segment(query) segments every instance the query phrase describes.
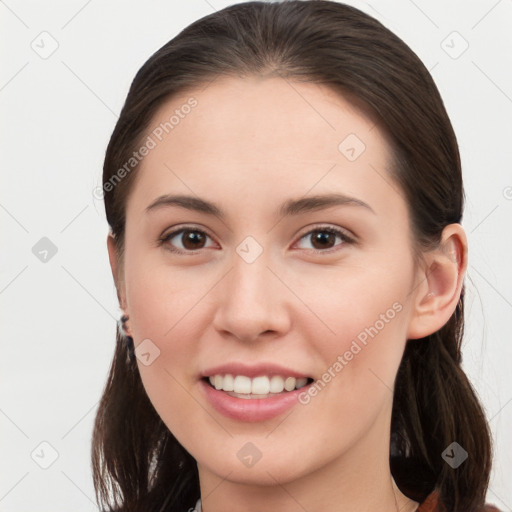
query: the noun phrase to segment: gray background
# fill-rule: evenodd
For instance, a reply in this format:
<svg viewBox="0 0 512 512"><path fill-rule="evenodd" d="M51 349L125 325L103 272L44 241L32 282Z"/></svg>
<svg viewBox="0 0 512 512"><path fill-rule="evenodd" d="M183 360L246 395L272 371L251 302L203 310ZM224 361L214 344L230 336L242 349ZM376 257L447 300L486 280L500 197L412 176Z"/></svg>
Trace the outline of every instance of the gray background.
<svg viewBox="0 0 512 512"><path fill-rule="evenodd" d="M90 444L93 421L113 353L116 321L120 314L109 267L105 241L108 230L101 201L94 198L93 189L99 185L105 148L133 77L146 59L190 22L232 3L220 0L154 1L81 0L50 2L0 0L0 44L1 172L0 205L1 245L0 277L1 373L0 420L1 436L0 511L96 511L90 465ZM466 282L468 297L464 366L484 404L495 439L495 464L487 499L505 511L512 511L512 428L512 345L508 328L512 312L512 243L511 239L512 197L511 149L512 79L512 1L375 0L347 2L375 16L409 44L431 71L440 90L459 139L467 197L464 223L469 238L470 264Z"/></svg>

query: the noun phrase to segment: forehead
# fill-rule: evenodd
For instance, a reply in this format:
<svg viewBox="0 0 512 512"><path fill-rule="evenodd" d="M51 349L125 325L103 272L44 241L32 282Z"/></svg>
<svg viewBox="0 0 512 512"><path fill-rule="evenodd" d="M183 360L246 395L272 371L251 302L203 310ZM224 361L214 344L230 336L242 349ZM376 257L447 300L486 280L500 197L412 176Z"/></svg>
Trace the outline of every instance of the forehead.
<svg viewBox="0 0 512 512"><path fill-rule="evenodd" d="M152 146L139 165L135 198L131 199L141 209L152 199L165 193L178 192L231 200L251 196L266 204L271 201L282 202L283 196L299 196L337 191L383 206L386 200L403 202L400 191L390 176L391 154L385 135L358 107L328 86L279 78L250 77L246 78L221 77L201 88L187 90L163 103L154 116L146 134Z"/></svg>
<svg viewBox="0 0 512 512"><path fill-rule="evenodd" d="M236 157L247 160L249 146L258 144L265 149L273 149L272 154L259 152L258 159L284 157L293 158L312 157L316 160L320 154L326 157L339 154L338 145L347 134L352 133L364 141L375 127L374 122L360 112L355 105L330 88L322 84L299 82L275 77L267 78L250 76L246 78L221 77L201 88L184 92L164 103L154 117L151 127L166 129L165 123L171 120L174 126L161 135L163 139L174 139L175 144L184 143L188 146L203 150L211 149L221 144L229 153L230 160ZM192 101L197 104L193 107L187 108ZM377 131L372 141L380 135Z"/></svg>

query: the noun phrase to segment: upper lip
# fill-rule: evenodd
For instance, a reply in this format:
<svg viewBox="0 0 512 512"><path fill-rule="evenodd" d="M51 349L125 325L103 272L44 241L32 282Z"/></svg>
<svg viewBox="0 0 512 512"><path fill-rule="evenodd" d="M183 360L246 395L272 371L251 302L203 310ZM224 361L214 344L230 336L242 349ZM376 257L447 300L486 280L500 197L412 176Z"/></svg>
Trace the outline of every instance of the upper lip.
<svg viewBox="0 0 512 512"><path fill-rule="evenodd" d="M241 375L251 378L262 376L272 376L276 375L284 377L307 378L310 376L292 369L269 362L263 362L253 365L249 365L239 362L231 362L209 368L201 372L201 377L210 377L216 375L226 375L224 374Z"/></svg>

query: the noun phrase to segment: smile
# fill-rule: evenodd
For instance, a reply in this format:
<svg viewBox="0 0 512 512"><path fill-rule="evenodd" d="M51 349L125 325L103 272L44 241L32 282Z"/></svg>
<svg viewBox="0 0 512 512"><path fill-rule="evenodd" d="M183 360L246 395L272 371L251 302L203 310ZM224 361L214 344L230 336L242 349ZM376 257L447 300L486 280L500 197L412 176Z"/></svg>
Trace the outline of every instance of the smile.
<svg viewBox="0 0 512 512"><path fill-rule="evenodd" d="M304 377L300 378L290 377L283 377L278 375L268 376L259 376L252 378L243 375L221 374L217 374L207 378L209 382L216 390L224 391L230 396L245 399L262 399L293 391L304 387L314 379Z"/></svg>
<svg viewBox="0 0 512 512"><path fill-rule="evenodd" d="M309 388L315 380L307 377L287 377L276 375L269 376L261 375L251 378L245 375L223 374L218 373L201 378L199 382L206 401L216 411L224 416L237 421L248 422L260 422L277 417L299 403L299 395Z"/></svg>

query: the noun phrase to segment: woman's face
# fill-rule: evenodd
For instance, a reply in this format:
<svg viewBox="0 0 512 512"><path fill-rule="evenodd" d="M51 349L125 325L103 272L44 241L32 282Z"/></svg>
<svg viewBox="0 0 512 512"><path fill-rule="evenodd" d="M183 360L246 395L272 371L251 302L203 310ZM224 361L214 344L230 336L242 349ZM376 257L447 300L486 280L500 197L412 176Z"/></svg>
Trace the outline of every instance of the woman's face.
<svg viewBox="0 0 512 512"><path fill-rule="evenodd" d="M120 283L138 356L137 364L148 396L167 427L197 461L200 470L241 482L270 483L289 481L347 460L351 469L367 466L368 457L389 457L389 429L394 381L410 328L416 280L406 202L389 173L391 158L388 144L381 131L349 103L325 86L287 81L276 78L223 78L202 89L180 94L162 106L152 122L136 181L127 203L124 262ZM266 398L250 398L249 392L260 394L305 383L291 378L309 378L307 386ZM218 209L213 214L203 207L207 202ZM219 388L213 388L205 377L210 377ZM181 202L171 200L170 196L182 196Z"/></svg>

